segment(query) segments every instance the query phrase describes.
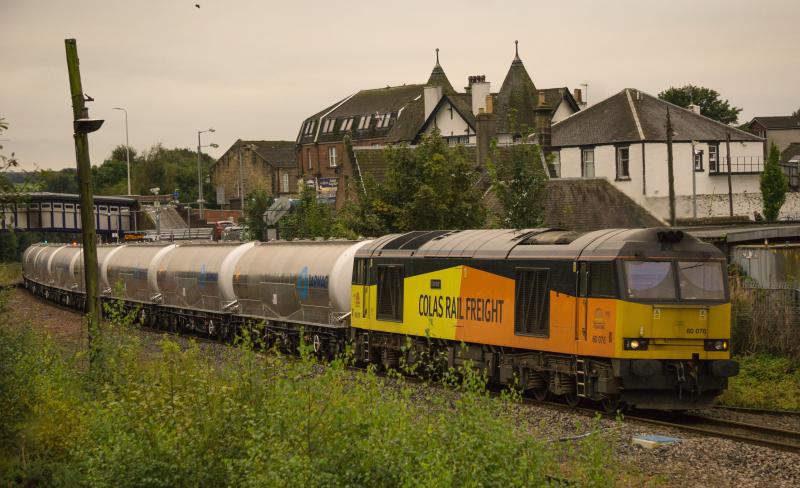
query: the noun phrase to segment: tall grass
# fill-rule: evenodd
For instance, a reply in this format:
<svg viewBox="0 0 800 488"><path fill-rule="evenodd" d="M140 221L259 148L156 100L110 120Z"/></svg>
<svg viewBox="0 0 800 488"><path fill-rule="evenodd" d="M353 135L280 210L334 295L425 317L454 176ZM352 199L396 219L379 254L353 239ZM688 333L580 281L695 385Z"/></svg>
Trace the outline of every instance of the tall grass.
<svg viewBox="0 0 800 488"><path fill-rule="evenodd" d="M258 350L258 334L242 334L237 347L224 348L221 354L210 354L191 341L187 346L169 337L160 340L155 354L141 341L129 316L119 311L105 328L94 364L88 368L84 353L66 358L50 341L30 328L0 326L0 483L109 486L544 486L564 477L584 486L612 486L619 476L613 457L613 438L600 430L568 447L547 441L526 426L536 426L536 419L521 419L513 395L500 399L488 397L483 377L466 369L447 376L456 389L426 388L406 383L400 376L389 378L349 371L345 357L323 365L315 361L309 348L301 346L299 360Z"/></svg>

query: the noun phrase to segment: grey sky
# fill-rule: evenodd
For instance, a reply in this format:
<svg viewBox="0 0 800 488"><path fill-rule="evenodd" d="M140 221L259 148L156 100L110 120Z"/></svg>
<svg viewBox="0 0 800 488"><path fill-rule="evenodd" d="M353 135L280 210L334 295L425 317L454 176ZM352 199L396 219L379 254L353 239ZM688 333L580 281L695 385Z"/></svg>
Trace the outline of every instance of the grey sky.
<svg viewBox="0 0 800 488"><path fill-rule="evenodd" d="M750 1L518 1L370 1L114 0L80 1L0 0L0 115L12 125L4 137L5 153L15 152L25 169L74 166L74 151L63 39L77 38L84 90L97 100L89 105L92 117L107 119L103 129L90 135L91 161L98 165L124 137L123 113L110 109L118 105L129 109L130 144L140 151L159 141L168 147L196 147L196 131L214 126L216 134L204 135L204 143L215 142L221 146L210 153L217 158L235 139L294 139L302 119L358 89L425 81L434 63L434 48L441 48L441 63L453 85L462 89L468 75L484 73L497 91L512 59L514 38L520 40L520 54L537 87L576 86L588 82L590 104L629 86L654 94L667 87L692 83L712 87L743 110L740 123L756 115L785 115L800 107L800 41L797 30L800 0Z"/></svg>

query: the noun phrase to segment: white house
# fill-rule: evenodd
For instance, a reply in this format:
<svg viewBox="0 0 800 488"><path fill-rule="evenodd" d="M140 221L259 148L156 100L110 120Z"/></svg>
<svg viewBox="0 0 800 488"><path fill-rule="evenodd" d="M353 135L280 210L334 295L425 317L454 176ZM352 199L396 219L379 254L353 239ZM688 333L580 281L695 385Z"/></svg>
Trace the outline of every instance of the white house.
<svg viewBox="0 0 800 488"><path fill-rule="evenodd" d="M666 122L668 110L673 128L673 160L677 218L701 218L729 216L728 162L730 161L731 183L735 215L754 217L754 212L761 212L760 175L763 171L764 139L702 116L696 108L692 110L682 108L635 89L626 89L592 106L553 124L552 129L552 149L556 159L553 171L558 178L604 178L657 217L666 221L669 217L669 200ZM792 196L782 210L783 217L800 214L800 202ZM725 143L728 135L731 143Z"/></svg>

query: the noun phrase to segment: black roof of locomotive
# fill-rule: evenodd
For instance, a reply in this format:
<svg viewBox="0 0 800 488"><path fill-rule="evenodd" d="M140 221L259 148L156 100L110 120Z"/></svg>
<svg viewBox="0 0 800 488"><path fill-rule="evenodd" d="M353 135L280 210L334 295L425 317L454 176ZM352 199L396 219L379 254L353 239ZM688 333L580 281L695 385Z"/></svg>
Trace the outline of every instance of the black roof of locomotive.
<svg viewBox="0 0 800 488"><path fill-rule="evenodd" d="M693 236L682 232L680 242L667 242L669 238L676 240L676 231L667 228L609 229L586 232L578 232L547 228L503 229L440 231L418 231L383 236L367 244L357 251L356 258L381 257L508 259L557 259L561 260L635 258L658 258L694 256L698 254L705 259L723 259L723 254L710 244L703 243Z"/></svg>

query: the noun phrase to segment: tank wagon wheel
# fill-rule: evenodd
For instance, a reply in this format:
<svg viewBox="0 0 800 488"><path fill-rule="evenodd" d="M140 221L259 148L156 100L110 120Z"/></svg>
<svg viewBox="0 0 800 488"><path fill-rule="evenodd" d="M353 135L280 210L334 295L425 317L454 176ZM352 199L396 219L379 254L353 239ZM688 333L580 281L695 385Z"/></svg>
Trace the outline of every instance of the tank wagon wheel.
<svg viewBox="0 0 800 488"><path fill-rule="evenodd" d="M216 334L216 327L214 323L213 319L210 319L207 326L208 335L214 338Z"/></svg>
<svg viewBox="0 0 800 488"><path fill-rule="evenodd" d="M549 380L547 373L541 372L536 372L532 374L538 377L538 385L530 389L534 397L538 401L543 402L549 399L550 395Z"/></svg>
<svg viewBox="0 0 800 488"><path fill-rule="evenodd" d="M322 352L323 348L323 342L319 336L318 334L314 334L312 340L312 345L314 353L318 356L320 356Z"/></svg>

